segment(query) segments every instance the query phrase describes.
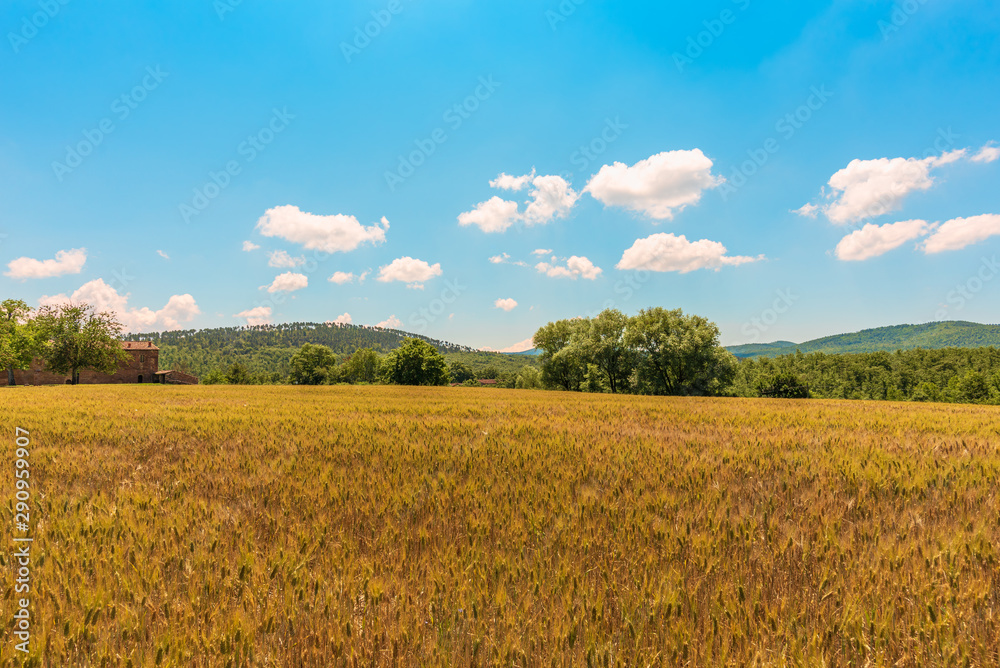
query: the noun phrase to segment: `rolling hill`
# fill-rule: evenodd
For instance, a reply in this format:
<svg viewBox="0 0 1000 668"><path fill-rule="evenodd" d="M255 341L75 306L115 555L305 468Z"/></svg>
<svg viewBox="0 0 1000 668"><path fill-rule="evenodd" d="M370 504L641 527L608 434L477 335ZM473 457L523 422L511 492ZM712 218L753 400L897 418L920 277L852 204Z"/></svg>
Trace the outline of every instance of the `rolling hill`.
<svg viewBox="0 0 1000 668"><path fill-rule="evenodd" d="M919 348L931 349L956 348L1000 347L1000 325L986 325L961 321L949 321L915 325L904 325L876 328L853 333L825 337L797 344L785 340L766 344L749 344L726 347L729 351L740 358L773 357L793 353L798 349L803 353L823 352L831 354L907 350Z"/></svg>

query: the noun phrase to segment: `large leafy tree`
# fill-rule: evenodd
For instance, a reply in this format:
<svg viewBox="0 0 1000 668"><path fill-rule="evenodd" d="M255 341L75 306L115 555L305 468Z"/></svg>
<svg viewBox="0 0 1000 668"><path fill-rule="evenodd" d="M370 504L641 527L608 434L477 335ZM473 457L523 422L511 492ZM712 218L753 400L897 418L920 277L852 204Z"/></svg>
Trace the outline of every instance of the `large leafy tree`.
<svg viewBox="0 0 1000 668"><path fill-rule="evenodd" d="M37 327L31 318L31 310L25 302L20 300L8 299L0 303L0 368L6 369L9 387L15 384L14 371L28 368L38 351Z"/></svg>
<svg viewBox="0 0 1000 668"><path fill-rule="evenodd" d="M386 382L403 385L428 385L435 386L447 384L449 376L446 362L443 356L431 345L419 339L410 338L405 340L402 346L388 355L383 366Z"/></svg>
<svg viewBox="0 0 1000 668"><path fill-rule="evenodd" d="M337 375L337 357L329 347L323 345L305 344L291 358L291 372L290 379L293 384L304 385L318 385L328 382Z"/></svg>
<svg viewBox="0 0 1000 668"><path fill-rule="evenodd" d="M541 350L540 360L542 368L542 381L546 387L574 391L579 391L584 380L587 367L586 352L583 344L590 327L590 321L585 318L552 322L540 328L533 337L534 346Z"/></svg>
<svg viewBox="0 0 1000 668"><path fill-rule="evenodd" d="M341 368L342 377L349 383L376 383L379 379L382 361L378 352L370 348L363 348L354 352L343 364Z"/></svg>
<svg viewBox="0 0 1000 668"><path fill-rule="evenodd" d="M734 356L719 345L719 330L715 324L700 316L686 315L679 309L672 310L657 307L642 310L632 320L626 334L627 343L642 357L638 369L640 382L645 392L663 395L714 395L722 393L732 382L737 362Z"/></svg>
<svg viewBox="0 0 1000 668"><path fill-rule="evenodd" d="M123 349L120 342L123 326L111 312L98 312L94 307L85 304L66 304L40 307L34 320L43 344L42 355L49 370L70 375L72 384L77 384L79 371L85 369L111 374L117 371L121 364L128 360L128 355Z"/></svg>
<svg viewBox="0 0 1000 668"><path fill-rule="evenodd" d="M589 328L584 339L583 348L590 363L595 366L604 377L608 388L613 393L627 391L630 377L638 361L638 356L635 350L629 347L626 338L627 329L629 325L629 318L617 309L607 309L589 322Z"/></svg>

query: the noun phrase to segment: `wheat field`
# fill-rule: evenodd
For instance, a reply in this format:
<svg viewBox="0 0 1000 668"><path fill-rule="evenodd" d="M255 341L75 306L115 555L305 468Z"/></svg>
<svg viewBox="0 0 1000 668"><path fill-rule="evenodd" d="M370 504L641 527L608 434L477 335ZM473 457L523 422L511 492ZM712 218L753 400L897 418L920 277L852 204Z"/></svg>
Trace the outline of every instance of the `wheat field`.
<svg viewBox="0 0 1000 668"><path fill-rule="evenodd" d="M658 398L456 388L79 386L7 389L0 392L4 461L4 525L13 538L15 427L30 431L31 515L31 653L25 658L12 641L15 563L5 551L3 666L1000 666L1000 498L1000 409L987 407L844 402Z"/></svg>

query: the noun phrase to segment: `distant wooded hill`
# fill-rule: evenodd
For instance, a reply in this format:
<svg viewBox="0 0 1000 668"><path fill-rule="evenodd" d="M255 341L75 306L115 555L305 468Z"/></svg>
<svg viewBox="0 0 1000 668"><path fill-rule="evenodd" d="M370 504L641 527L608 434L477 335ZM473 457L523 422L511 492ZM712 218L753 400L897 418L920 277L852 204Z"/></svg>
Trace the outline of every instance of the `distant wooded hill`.
<svg viewBox="0 0 1000 668"><path fill-rule="evenodd" d="M905 325L885 327L826 337L802 343L783 341L764 344L750 344L726 347L729 351L740 358L775 357L792 353L799 349L803 353L821 352L830 354L886 352L893 352L897 350L959 348L1000 347L1000 325L986 325L961 321L950 321L915 325Z"/></svg>
<svg viewBox="0 0 1000 668"><path fill-rule="evenodd" d="M222 370L238 362L252 373L277 374L282 378L289 374L291 356L305 343L326 345L339 355L346 356L361 348L370 348L384 354L398 348L406 338L419 338L429 343L443 353L448 361L460 360L476 371L492 366L500 372L512 372L534 361L532 357L480 352L473 348L406 332L365 326L311 323L290 323L284 324L146 333L129 335L126 340L151 341L160 348L160 368L177 369L202 377L213 370Z"/></svg>

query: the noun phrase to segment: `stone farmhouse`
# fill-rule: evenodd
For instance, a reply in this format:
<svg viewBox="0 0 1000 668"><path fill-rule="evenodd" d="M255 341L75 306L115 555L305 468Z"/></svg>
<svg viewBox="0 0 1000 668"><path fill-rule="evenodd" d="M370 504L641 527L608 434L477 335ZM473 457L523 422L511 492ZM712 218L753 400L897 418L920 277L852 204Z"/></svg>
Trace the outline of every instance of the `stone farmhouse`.
<svg viewBox="0 0 1000 668"><path fill-rule="evenodd" d="M148 341L124 341L120 344L129 355L129 359L113 374L105 374L90 370L82 370L78 372L78 384L116 384L149 383L189 385L198 383L197 377L174 370L159 370L158 363L159 348ZM70 384L70 375L58 374L45 370L41 360L34 360L29 369L14 371L15 385L37 385ZM0 376L0 386L7 386L7 374L3 372Z"/></svg>

